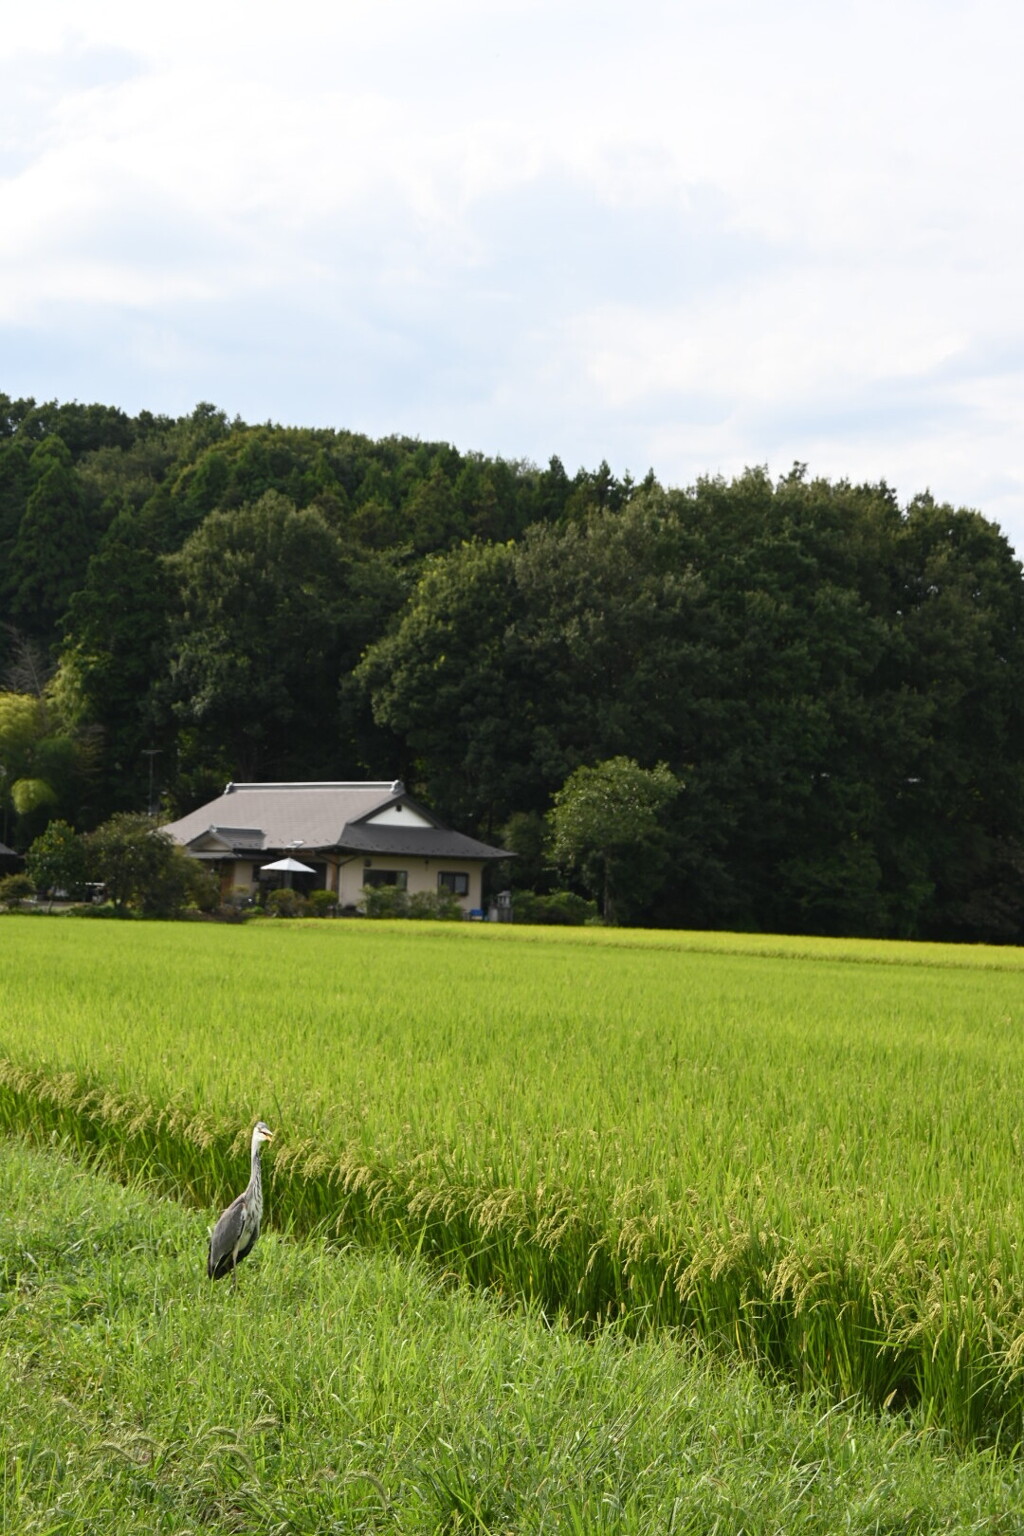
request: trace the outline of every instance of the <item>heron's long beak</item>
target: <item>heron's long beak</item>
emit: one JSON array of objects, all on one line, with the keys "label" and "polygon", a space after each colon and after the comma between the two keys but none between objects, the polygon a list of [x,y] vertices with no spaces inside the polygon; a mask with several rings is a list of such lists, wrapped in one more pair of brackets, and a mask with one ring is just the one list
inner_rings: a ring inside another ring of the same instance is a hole
[{"label": "heron's long beak", "polygon": [[264,1139],[271,1142],[274,1138],[274,1133],[268,1130],[263,1133]]}]

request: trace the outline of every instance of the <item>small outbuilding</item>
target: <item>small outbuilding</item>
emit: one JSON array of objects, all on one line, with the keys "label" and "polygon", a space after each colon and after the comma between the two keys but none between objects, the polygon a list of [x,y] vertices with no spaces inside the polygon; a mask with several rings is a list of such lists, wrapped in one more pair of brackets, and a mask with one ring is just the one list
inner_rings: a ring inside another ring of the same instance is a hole
[{"label": "small outbuilding", "polygon": [[482,871],[486,863],[509,857],[507,852],[448,828],[431,811],[408,795],[402,782],[229,783],[221,796],[163,828],[188,853],[217,871],[225,899],[254,894],[267,876],[265,867],[281,860],[300,861],[311,872],[290,875],[295,888],[306,893],[319,887],[336,893],[341,908],[358,906],[365,886],[393,885],[409,892],[446,892],[456,897],[467,914],[482,911]]}]

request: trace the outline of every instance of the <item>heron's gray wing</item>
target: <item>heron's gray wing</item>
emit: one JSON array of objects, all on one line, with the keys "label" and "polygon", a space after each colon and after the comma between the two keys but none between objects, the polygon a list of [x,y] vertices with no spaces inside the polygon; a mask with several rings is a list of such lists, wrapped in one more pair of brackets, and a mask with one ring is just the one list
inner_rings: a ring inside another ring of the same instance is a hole
[{"label": "heron's gray wing", "polygon": [[232,1256],[243,1232],[245,1220],[245,1208],[244,1195],[240,1195],[222,1213],[216,1224],[210,1239],[208,1258],[208,1277],[212,1279],[220,1278],[229,1273],[232,1267]]}]

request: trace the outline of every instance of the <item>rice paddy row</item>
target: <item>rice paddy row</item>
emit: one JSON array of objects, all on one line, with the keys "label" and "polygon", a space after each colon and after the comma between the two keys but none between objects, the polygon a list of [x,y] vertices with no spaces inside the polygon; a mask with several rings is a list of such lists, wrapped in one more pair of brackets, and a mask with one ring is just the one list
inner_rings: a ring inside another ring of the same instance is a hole
[{"label": "rice paddy row", "polygon": [[868,1423],[846,1407],[781,1398],[750,1368],[721,1366],[663,1334],[631,1346],[613,1330],[584,1341],[438,1278],[414,1259],[263,1238],[233,1290],[209,1286],[202,1271],[206,1220],[135,1185],[121,1189],[50,1150],[39,1154],[12,1140],[0,1143],[0,1530],[31,1536],[114,1536],[128,1530],[171,1536],[262,1531],[301,1536],[360,1531],[412,1536],[455,1531],[583,1536],[744,1531],[749,1536],[969,1532],[1016,1536],[1024,1503],[1024,1465],[988,1452],[954,1456],[943,1434],[885,1418]]},{"label": "rice paddy row", "polygon": [[1020,1254],[1021,967],[1017,953],[774,942],[769,956],[748,939],[657,936],[657,945],[603,937],[339,925],[241,929],[6,919],[0,926],[0,1124],[69,1136],[127,1172],[142,1167],[207,1206],[234,1185],[247,1126],[262,1114],[278,1129],[271,1189],[273,1218],[302,1232],[316,1229],[425,1254],[460,1276],[592,1327],[610,1319],[634,1335],[671,1325],[775,1371],[797,1386],[915,1410],[963,1439],[1024,1438],[1024,1266]]}]

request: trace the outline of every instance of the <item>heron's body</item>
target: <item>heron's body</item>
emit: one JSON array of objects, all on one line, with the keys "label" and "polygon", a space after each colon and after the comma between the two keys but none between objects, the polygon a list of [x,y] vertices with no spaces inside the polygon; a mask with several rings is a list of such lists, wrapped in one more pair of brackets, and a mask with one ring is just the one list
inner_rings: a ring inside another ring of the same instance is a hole
[{"label": "heron's body", "polygon": [[210,1237],[207,1268],[208,1278],[215,1280],[231,1274],[234,1281],[237,1265],[251,1250],[259,1234],[263,1211],[263,1200],[260,1155],[261,1143],[272,1139],[273,1134],[261,1120],[253,1130],[251,1142],[251,1177],[246,1189],[222,1213]]}]

